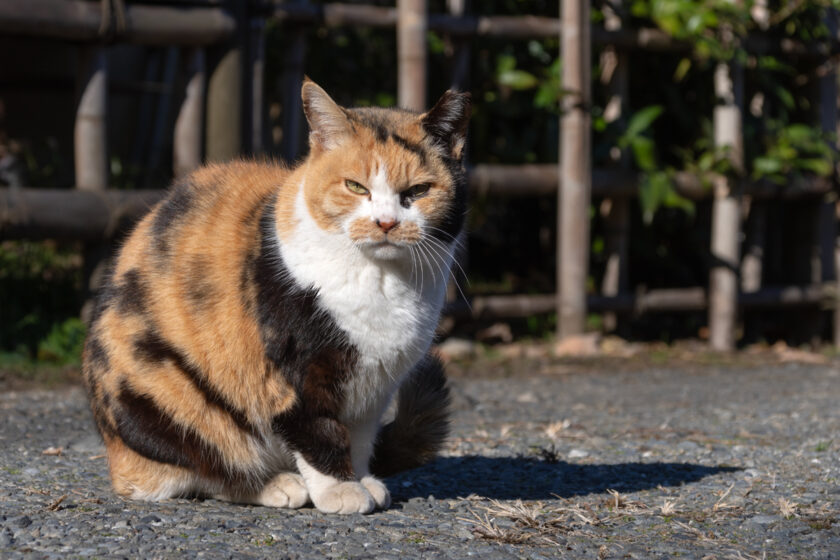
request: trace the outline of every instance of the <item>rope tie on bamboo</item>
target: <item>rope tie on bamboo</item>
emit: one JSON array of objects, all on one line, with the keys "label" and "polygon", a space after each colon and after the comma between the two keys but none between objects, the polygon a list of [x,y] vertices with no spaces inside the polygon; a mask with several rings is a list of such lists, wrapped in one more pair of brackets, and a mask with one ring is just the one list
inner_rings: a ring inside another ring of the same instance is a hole
[{"label": "rope tie on bamboo", "polygon": [[124,0],[100,0],[100,6],[101,18],[98,34],[107,43],[113,42],[119,35],[125,32],[126,28],[126,17]]}]

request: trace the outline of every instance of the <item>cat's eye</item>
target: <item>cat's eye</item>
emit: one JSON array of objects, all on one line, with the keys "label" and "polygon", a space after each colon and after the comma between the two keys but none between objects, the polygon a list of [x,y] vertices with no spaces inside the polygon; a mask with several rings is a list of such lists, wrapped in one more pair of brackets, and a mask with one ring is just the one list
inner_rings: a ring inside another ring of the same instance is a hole
[{"label": "cat's eye", "polygon": [[408,198],[415,199],[419,198],[425,195],[430,191],[431,185],[427,183],[412,185],[410,188],[402,192],[403,196]]},{"label": "cat's eye", "polygon": [[369,194],[368,189],[359,183],[346,178],[345,183],[346,187],[352,192],[361,195],[365,195]]}]

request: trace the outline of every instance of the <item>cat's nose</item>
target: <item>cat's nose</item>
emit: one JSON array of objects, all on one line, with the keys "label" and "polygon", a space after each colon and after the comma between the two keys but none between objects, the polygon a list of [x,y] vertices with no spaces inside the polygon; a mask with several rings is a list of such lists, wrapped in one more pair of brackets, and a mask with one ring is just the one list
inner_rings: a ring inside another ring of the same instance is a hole
[{"label": "cat's nose", "polygon": [[377,219],[376,222],[377,226],[385,233],[388,233],[392,229],[398,225],[397,221],[393,219],[381,220]]}]

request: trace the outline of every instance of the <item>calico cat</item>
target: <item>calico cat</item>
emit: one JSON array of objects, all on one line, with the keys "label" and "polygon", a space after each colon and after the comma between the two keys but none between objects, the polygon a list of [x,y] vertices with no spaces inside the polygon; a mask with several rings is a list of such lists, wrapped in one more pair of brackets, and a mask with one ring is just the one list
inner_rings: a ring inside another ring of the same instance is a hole
[{"label": "calico cat", "polygon": [[[95,420],[106,446],[112,483],[118,495],[152,501],[185,495],[204,495],[234,501],[297,509],[311,501],[321,512],[362,513],[389,506],[390,494],[379,478],[432,459],[447,434],[448,395],[442,365],[429,351],[442,306],[448,274],[466,210],[466,185],[461,161],[470,109],[469,94],[448,92],[424,115],[399,109],[342,108],[309,79],[302,86],[303,107],[310,126],[310,155],[294,169],[271,163],[238,162],[204,167],[173,186],[171,193],[142,220],[121,249],[95,308],[83,357],[83,371]],[[398,393],[395,420],[381,427],[384,409]]]}]

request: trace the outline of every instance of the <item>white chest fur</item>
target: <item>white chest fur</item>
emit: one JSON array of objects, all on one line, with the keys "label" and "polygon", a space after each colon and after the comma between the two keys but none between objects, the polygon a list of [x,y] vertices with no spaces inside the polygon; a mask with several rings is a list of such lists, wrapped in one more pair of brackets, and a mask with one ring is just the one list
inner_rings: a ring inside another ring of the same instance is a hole
[{"label": "white chest fur", "polygon": [[360,352],[358,366],[345,388],[344,420],[351,423],[369,420],[372,414],[378,416],[404,377],[428,349],[436,327],[445,292],[446,279],[438,269],[420,268],[425,263],[409,256],[403,261],[375,261],[366,256],[346,237],[326,232],[314,223],[300,197],[296,209],[297,226],[294,235],[280,243],[280,252],[291,275],[300,286],[318,289],[320,302]]}]

